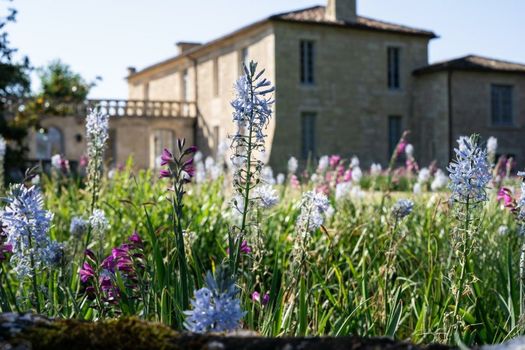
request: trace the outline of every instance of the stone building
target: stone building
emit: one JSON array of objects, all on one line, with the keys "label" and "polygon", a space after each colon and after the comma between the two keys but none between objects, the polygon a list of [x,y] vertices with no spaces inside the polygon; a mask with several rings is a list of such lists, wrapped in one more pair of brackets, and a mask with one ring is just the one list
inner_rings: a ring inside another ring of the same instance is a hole
[{"label": "stone building", "polygon": [[[282,168],[291,155],[303,160],[325,154],[358,155],[365,165],[374,162],[386,163],[403,130],[411,129],[410,141],[415,145],[416,155],[424,164],[435,159],[443,166],[448,161],[456,137],[478,131],[484,138],[493,135],[499,138],[501,152],[512,154],[522,164],[525,159],[525,138],[518,138],[525,125],[525,66],[474,56],[428,65],[428,43],[437,37],[433,32],[385,22],[357,15],[356,0],[328,0],[327,5],[274,15],[204,44],[179,41],[177,55],[138,71],[130,66],[128,76],[129,96],[127,101],[98,101],[112,116],[111,156],[120,164],[131,154],[139,167],[153,166],[162,147],[172,148],[176,137],[185,137],[206,153],[214,153],[220,142],[235,131],[231,118],[230,102],[233,97],[233,84],[242,72],[242,63],[254,59],[276,86],[274,116],[267,130],[267,155],[272,166]],[[82,150],[82,124],[79,118],[66,121],[47,118],[43,121],[56,135],[56,148],[70,158],[77,158]],[[37,153],[36,142],[32,142],[33,156]],[[50,139],[48,131],[42,137]]]}]

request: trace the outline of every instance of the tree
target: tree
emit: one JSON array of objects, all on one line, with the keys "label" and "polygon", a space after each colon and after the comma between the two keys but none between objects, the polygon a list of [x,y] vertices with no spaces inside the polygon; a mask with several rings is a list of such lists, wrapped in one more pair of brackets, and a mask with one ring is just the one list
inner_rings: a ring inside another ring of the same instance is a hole
[{"label": "tree", "polygon": [[[23,158],[28,149],[23,145],[23,141],[27,135],[27,131],[30,121],[19,118],[15,118],[7,112],[11,101],[28,97],[30,94],[30,83],[29,72],[31,69],[29,61],[27,57],[22,58],[18,63],[14,61],[13,56],[17,49],[11,47],[6,29],[9,23],[15,22],[17,12],[14,8],[6,7],[6,16],[0,16],[0,133],[8,142],[5,164],[7,169],[20,168]],[[11,2],[11,0],[0,0],[5,1]]]},{"label": "tree", "polygon": [[70,116],[78,114],[78,109],[85,101],[92,87],[96,85],[96,81],[88,82],[79,74],[74,72],[70,66],[57,59],[47,66],[39,69],[39,76],[41,84],[41,90],[26,103],[25,108],[20,114],[24,114],[24,119],[34,119],[38,123],[40,116]]}]

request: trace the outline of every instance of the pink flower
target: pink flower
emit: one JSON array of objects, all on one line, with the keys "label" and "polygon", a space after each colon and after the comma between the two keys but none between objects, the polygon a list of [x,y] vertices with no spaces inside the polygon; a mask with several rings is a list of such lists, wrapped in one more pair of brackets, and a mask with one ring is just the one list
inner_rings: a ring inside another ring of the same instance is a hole
[{"label": "pink flower", "polygon": [[343,182],[348,182],[352,180],[352,173],[351,169],[349,169],[344,173]]},{"label": "pink flower", "polygon": [[87,167],[88,163],[88,161],[89,161],[87,156],[83,155],[80,158],[79,162],[79,166],[82,168],[83,168]]},{"label": "pink flower", "polygon": [[261,301],[260,293],[256,291],[254,291],[251,296],[252,301],[260,303],[263,305],[267,305],[270,299],[270,296],[268,292],[266,292]]},{"label": "pink flower", "polygon": [[502,187],[498,192],[497,196],[497,200],[499,201],[503,201],[504,206],[511,209],[515,208],[515,204],[514,199],[512,196],[512,194],[511,190],[505,187]]},{"label": "pink flower", "polygon": [[396,152],[396,153],[398,157],[402,154],[405,153],[405,149],[407,145],[407,142],[405,140],[401,140],[397,147]]},{"label": "pink flower", "polygon": [[292,188],[299,188],[300,186],[299,180],[298,179],[296,175],[292,175],[290,178],[290,184]]},{"label": "pink flower", "polygon": [[337,155],[332,155],[331,157],[330,155],[329,163],[332,168],[334,168],[338,165],[341,160],[341,156]]}]

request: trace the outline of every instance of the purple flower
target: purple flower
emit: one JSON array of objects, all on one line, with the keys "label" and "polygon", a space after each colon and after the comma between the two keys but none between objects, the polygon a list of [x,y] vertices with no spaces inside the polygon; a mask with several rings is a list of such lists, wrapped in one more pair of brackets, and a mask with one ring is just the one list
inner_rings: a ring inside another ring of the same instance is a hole
[{"label": "purple flower", "polygon": [[174,161],[173,155],[168,149],[164,148],[164,149],[161,156],[161,166],[164,166]]},{"label": "purple flower", "polygon": [[246,240],[243,240],[240,247],[240,251],[243,253],[248,254],[252,252],[252,249],[248,244]]},{"label": "purple flower", "polygon": [[269,292],[266,292],[262,298],[261,300],[260,292],[254,291],[251,296],[252,300],[253,301],[259,303],[264,306],[265,305],[267,305],[270,299],[270,297]]},{"label": "purple flower", "polygon": [[170,178],[171,176],[171,171],[167,169],[163,169],[161,170],[160,170],[159,174],[160,174],[159,178]]},{"label": "purple flower", "polygon": [[89,263],[85,262],[84,261],[83,268],[81,268],[79,272],[82,283],[85,283],[89,281],[95,274],[94,270]]},{"label": "purple flower", "polygon": [[7,258],[6,253],[12,253],[13,249],[12,245],[10,244],[2,244],[4,245],[0,245],[0,262],[4,261]]},{"label": "purple flower", "polygon": [[133,233],[128,239],[128,241],[132,242],[135,245],[142,245],[142,240],[138,234],[137,232],[133,232]]},{"label": "purple flower", "polygon": [[263,297],[261,303],[263,305],[267,305],[269,303],[270,299],[270,297],[269,292],[266,292]]}]

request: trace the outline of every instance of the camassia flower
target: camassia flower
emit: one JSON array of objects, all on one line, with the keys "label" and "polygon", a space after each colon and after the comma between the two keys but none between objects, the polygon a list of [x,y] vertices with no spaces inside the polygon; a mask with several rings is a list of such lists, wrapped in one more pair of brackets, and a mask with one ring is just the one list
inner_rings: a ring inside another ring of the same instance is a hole
[{"label": "camassia flower", "polygon": [[192,332],[198,333],[231,331],[239,327],[240,320],[247,313],[242,311],[240,301],[237,297],[239,291],[234,282],[226,271],[218,269],[216,278],[208,271],[206,278],[206,287],[200,289],[195,292],[195,298],[191,302],[192,310],[185,311],[186,316],[185,327]]},{"label": "camassia flower", "polygon": [[413,202],[407,199],[399,199],[393,207],[392,212],[395,218],[400,219],[401,219],[407,216],[412,212],[414,204]]},{"label": "camassia flower", "polygon": [[48,233],[53,215],[48,211],[43,208],[43,199],[39,189],[33,186],[28,188],[21,184],[16,184],[11,187],[7,196],[7,205],[1,214],[1,218],[7,238],[7,244],[9,247],[4,249],[12,250],[12,255],[10,261],[14,271],[16,272],[19,278],[29,277],[36,273],[41,269],[54,266],[57,261],[57,255],[61,249],[60,245],[52,243]]},{"label": "camassia flower", "polygon": [[486,151],[478,147],[474,137],[469,138],[463,137],[458,140],[459,148],[455,148],[456,158],[448,167],[450,182],[449,187],[452,191],[452,199],[457,202],[474,204],[487,200],[486,188],[492,178],[490,165],[488,161]]}]

